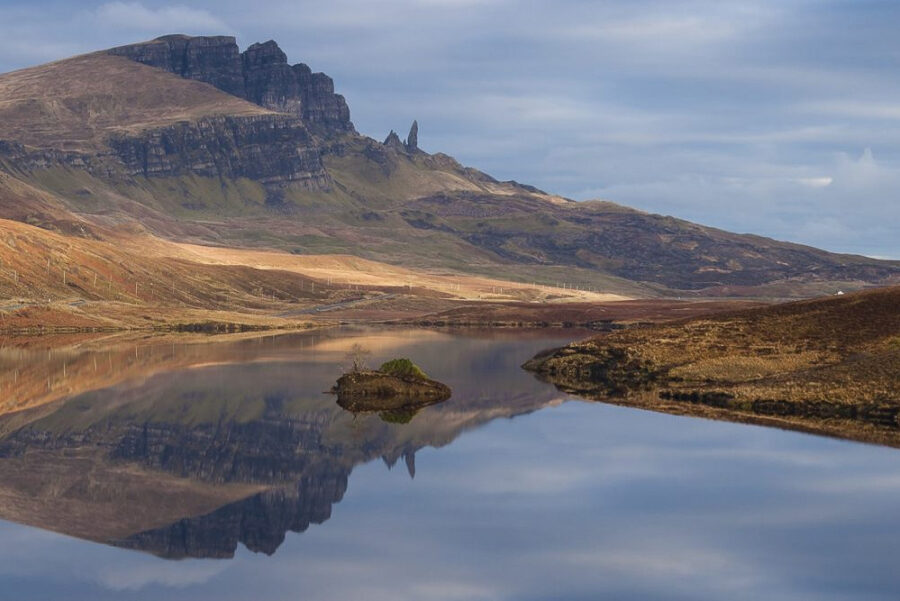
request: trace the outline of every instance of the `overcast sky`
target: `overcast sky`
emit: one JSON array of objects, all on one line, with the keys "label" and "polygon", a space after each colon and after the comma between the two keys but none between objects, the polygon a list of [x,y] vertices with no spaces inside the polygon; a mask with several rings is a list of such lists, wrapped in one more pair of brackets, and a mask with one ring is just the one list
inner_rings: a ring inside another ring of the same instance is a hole
[{"label": "overcast sky", "polygon": [[414,117],[420,122],[420,146],[431,152],[446,152],[501,179],[514,179],[577,199],[602,198],[739,232],[752,232],[840,251],[900,259],[900,0],[616,0],[315,0],[212,0],[196,2],[60,0],[56,2],[0,0],[0,72],[170,33],[236,35],[240,46],[275,38],[293,62],[303,62],[334,77],[338,91],[346,96],[358,131],[382,140],[391,127],[404,135]]}]

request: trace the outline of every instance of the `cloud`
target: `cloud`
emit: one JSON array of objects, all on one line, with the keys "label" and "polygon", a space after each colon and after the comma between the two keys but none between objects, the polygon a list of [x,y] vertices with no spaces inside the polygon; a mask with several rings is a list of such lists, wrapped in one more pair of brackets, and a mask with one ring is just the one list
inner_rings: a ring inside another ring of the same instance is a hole
[{"label": "cloud", "polygon": [[703,45],[728,39],[736,34],[738,23],[721,20],[717,22],[701,15],[683,15],[663,17],[642,15],[619,20],[600,23],[577,24],[564,30],[564,34],[607,43],[642,43],[693,46]]},{"label": "cloud", "polygon": [[136,591],[151,585],[163,586],[173,588],[183,588],[188,586],[206,583],[227,569],[227,563],[219,561],[161,562],[151,558],[151,563],[144,563],[117,569],[111,568],[101,570],[97,577],[98,582],[103,586],[114,591]]},{"label": "cloud", "polygon": [[821,177],[811,177],[799,178],[795,181],[802,185],[808,186],[812,188],[823,188],[832,184],[834,180],[832,177],[826,176]]},{"label": "cloud", "polygon": [[95,14],[98,25],[108,28],[121,28],[137,31],[144,31],[157,34],[182,32],[204,34],[228,33],[232,30],[219,18],[205,10],[179,5],[164,6],[156,9],[151,9],[138,2],[125,2],[117,1],[104,4],[96,9]]},{"label": "cloud", "polygon": [[846,153],[839,154],[836,161],[834,186],[854,192],[877,192],[888,189],[895,191],[900,189],[900,170],[899,166],[887,167],[877,161],[871,148],[866,148],[856,160]]},{"label": "cloud", "polygon": [[894,102],[869,102],[849,99],[847,100],[833,100],[812,103],[802,108],[809,111],[849,118],[854,118],[879,121],[886,120],[900,120],[900,103]]}]

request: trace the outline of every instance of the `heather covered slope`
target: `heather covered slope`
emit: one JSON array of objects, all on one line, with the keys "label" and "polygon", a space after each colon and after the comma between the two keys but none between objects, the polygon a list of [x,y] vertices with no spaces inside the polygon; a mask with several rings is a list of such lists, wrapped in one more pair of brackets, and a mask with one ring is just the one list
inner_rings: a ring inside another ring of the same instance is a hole
[{"label": "heather covered slope", "polygon": [[753,236],[730,233],[605,202],[572,202],[514,182],[500,182],[445,155],[424,153],[413,130],[405,143],[394,134],[382,143],[356,133],[344,98],[335,93],[332,80],[302,64],[291,65],[275,42],[253,45],[242,53],[233,38],[170,36],[0,76],[0,217],[22,221],[68,235],[103,237],[106,229],[146,232],[169,240],[236,248],[257,248],[304,255],[352,255],[432,274],[469,275],[569,289],[593,290],[629,296],[804,296],[892,283],[900,280],[900,263],[837,254]]},{"label": "heather covered slope", "polygon": [[757,421],[900,445],[900,398],[897,387],[900,382],[900,286],[684,320],[607,334],[539,355],[525,366],[563,389],[597,399],[670,412],[693,414],[739,421]]}]

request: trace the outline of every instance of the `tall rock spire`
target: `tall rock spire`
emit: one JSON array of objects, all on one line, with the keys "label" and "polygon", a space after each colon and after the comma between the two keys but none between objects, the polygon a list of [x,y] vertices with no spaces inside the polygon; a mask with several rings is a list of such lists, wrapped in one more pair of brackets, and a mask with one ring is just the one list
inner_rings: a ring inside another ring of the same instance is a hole
[{"label": "tall rock spire", "polygon": [[416,120],[414,120],[410,129],[405,145],[408,152],[414,152],[418,150],[418,124]]}]

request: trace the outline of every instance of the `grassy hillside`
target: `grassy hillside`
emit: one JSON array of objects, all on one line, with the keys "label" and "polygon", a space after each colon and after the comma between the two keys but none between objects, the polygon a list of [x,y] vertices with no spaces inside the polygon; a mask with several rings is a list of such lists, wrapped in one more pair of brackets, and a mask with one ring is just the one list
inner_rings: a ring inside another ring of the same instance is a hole
[{"label": "grassy hillside", "polygon": [[900,282],[900,263],[830,253],[799,245],[721,231],[669,217],[648,214],[605,202],[572,202],[514,182],[500,182],[447,156],[386,145],[344,129],[329,132],[307,127],[297,115],[276,113],[205,84],[123,58],[100,52],[0,76],[0,217],[26,223],[64,235],[120,243],[127,232],[148,233],[167,240],[237,248],[267,249],[295,255],[352,255],[434,276],[475,277],[583,292],[598,292],[634,297],[722,296],[801,297]]},{"label": "grassy hillside", "polygon": [[[66,223],[71,232],[54,231],[12,220],[0,219],[0,331],[88,328],[209,327],[218,323],[247,328],[301,326],[310,321],[334,320],[333,308],[371,306],[420,314],[449,308],[454,300],[537,301],[547,300],[608,301],[620,298],[613,295],[570,290],[555,290],[475,276],[427,273],[345,255],[307,255],[173,243],[139,230],[95,226],[74,221],[53,221],[55,228]],[[403,301],[414,301],[413,308]]]},{"label": "grassy hillside", "polygon": [[613,333],[559,349],[535,358],[525,366],[569,391],[604,400],[674,412],[750,421],[762,418],[773,424],[805,428],[851,437],[900,444],[900,399],[896,385],[900,382],[900,286],[883,289],[672,322],[668,324]]},{"label": "grassy hillside", "polygon": [[206,84],[185,79],[123,58],[98,53],[85,55],[40,66],[0,75],[0,138],[35,147],[79,151],[98,151],[104,148],[105,138],[111,133],[131,133],[214,115],[252,116],[272,113],[263,108],[220,91]]},{"label": "grassy hillside", "polygon": [[[237,247],[267,248],[295,254],[350,254],[420,270],[451,272],[560,287],[574,287],[630,296],[682,295],[784,297],[818,295],[896,281],[900,268],[896,263],[828,253],[807,247],[729,233],[670,218],[642,213],[609,203],[569,203],[510,187],[502,194],[478,190],[475,183],[417,198],[413,180],[428,191],[460,181],[459,171],[446,171],[409,157],[393,157],[400,167],[367,183],[343,160],[342,169],[332,169],[330,157],[324,161],[335,184],[329,191],[311,191],[300,186],[286,188],[282,205],[275,209],[267,204],[265,187],[249,179],[232,180],[188,175],[174,177],[103,179],[69,168],[35,169],[24,176],[41,195],[86,223],[138,223],[158,235],[173,239]],[[19,203],[0,204],[0,215],[54,228],[47,203],[24,212]]]}]

